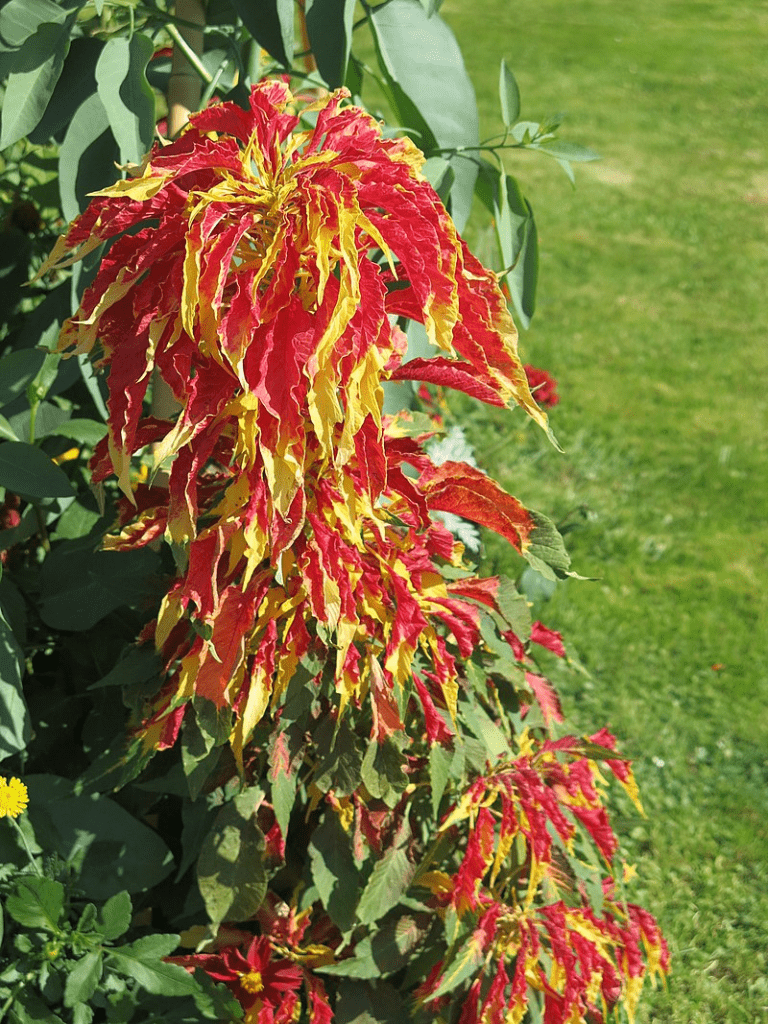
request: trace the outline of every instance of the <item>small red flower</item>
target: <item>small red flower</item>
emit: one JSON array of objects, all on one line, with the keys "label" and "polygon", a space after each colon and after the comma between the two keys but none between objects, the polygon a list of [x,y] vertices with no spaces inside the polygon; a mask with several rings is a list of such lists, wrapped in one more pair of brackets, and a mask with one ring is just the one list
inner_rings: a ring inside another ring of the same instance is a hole
[{"label": "small red flower", "polygon": [[559,403],[559,397],[556,390],[558,382],[546,371],[527,364],[524,367],[530,388],[539,406],[544,407],[552,407]]},{"label": "small red flower", "polygon": [[253,939],[245,955],[236,945],[227,947],[216,954],[202,954],[173,958],[174,962],[191,969],[199,967],[217,981],[223,981],[244,1008],[246,1024],[280,1024],[293,1020],[293,1011],[299,998],[298,991],[304,981],[304,973],[299,966],[284,958],[273,958],[269,940],[262,936]]}]

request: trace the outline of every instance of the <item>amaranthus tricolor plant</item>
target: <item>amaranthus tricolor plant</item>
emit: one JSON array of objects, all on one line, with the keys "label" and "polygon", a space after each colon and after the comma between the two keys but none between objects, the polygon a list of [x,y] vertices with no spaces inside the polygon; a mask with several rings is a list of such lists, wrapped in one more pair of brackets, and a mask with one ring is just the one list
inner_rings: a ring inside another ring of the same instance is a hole
[{"label": "amaranthus tricolor plant", "polygon": [[[547,1024],[600,1021],[621,1007],[632,1018],[645,975],[667,971],[666,946],[651,915],[625,900],[617,843],[608,821],[601,764],[638,801],[631,771],[606,729],[586,738],[556,734],[563,715],[553,688],[536,668],[531,644],[564,654],[561,637],[537,623],[511,581],[477,576],[462,547],[434,513],[450,512],[497,531],[535,566],[562,547],[553,527],[469,464],[432,462],[424,446],[436,429],[417,414],[383,415],[385,382],[414,381],[454,388],[495,406],[514,402],[547,430],[517,355],[517,333],[495,276],[472,256],[421,169],[424,158],[407,138],[385,139],[371,117],[346,103],[345,90],[303,105],[281,80],[255,86],[248,111],[228,102],[198,113],[177,141],[153,149],[138,174],[99,192],[56,247],[45,269],[68,266],[106,241],[109,249],[58,345],[66,353],[88,353],[108,375],[109,433],[91,461],[95,484],[116,478],[122,493],[119,523],[104,546],[120,552],[164,541],[173,553],[173,569],[158,613],[138,639],[138,650],[157,652],[159,684],[131,695],[132,716],[124,748],[101,763],[119,783],[137,774],[158,750],[178,751],[193,801],[215,792],[223,805],[196,868],[207,917],[199,951],[175,959],[227,984],[252,1022],[352,1020],[370,1004],[388,1019],[470,1024],[542,1020]],[[174,421],[151,417],[144,409],[153,371],[170,387],[181,409]],[[133,459],[150,448],[168,483],[134,482]],[[435,355],[407,360],[407,321],[424,325]]]}]

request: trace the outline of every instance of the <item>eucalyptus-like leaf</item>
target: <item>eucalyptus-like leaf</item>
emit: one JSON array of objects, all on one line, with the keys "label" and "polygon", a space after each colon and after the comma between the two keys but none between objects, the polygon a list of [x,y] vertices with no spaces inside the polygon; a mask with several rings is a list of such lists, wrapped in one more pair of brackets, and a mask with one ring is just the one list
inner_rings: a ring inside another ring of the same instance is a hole
[{"label": "eucalyptus-like leaf", "polygon": [[146,67],[154,52],[154,44],[149,37],[141,33],[135,33],[128,39],[118,36],[108,39],[100,56],[96,68],[99,97],[107,114],[112,132],[120,148],[120,164],[139,164],[147,151],[151,148],[155,121],[155,108],[154,95],[146,79]]},{"label": "eucalyptus-like leaf", "polygon": [[345,82],[352,38],[352,32],[356,2],[352,0],[306,0],[306,25],[312,52],[320,74],[331,89],[341,86]]},{"label": "eucalyptus-like leaf", "polygon": [[515,77],[503,58],[500,67],[499,93],[502,119],[506,127],[510,127],[516,123],[520,113],[520,93]]}]

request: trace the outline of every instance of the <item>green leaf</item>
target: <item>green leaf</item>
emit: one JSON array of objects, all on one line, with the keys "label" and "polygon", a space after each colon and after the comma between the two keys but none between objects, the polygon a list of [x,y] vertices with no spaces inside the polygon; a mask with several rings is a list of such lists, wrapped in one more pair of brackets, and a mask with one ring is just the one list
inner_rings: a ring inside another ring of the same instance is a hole
[{"label": "green leaf", "polygon": [[[41,25],[48,23],[63,23],[66,17],[66,10],[53,0],[8,0],[0,9],[0,38],[6,47],[17,49],[33,36]],[[48,57],[48,53],[43,52],[42,58]]]},{"label": "green leaf", "polygon": [[68,125],[81,103],[96,90],[95,67],[104,44],[102,40],[90,37],[73,38],[61,74],[41,120],[29,136],[31,142],[40,145],[45,145]]},{"label": "green leaf", "polygon": [[24,660],[24,655],[3,612],[0,610],[0,760],[25,749],[30,738],[31,732],[30,718],[24,696],[22,683]]},{"label": "green leaf", "polygon": [[47,431],[47,435],[57,435],[69,438],[83,445],[94,447],[107,433],[106,423],[83,418],[74,418],[61,423]]},{"label": "green leaf", "polygon": [[0,415],[0,438],[5,440],[16,441],[20,440],[5,416]]},{"label": "green leaf", "polygon": [[72,1008],[77,1002],[87,1003],[91,998],[101,979],[103,967],[102,953],[100,949],[86,953],[68,973],[64,994],[64,1006]]},{"label": "green leaf", "polygon": [[364,924],[372,924],[394,907],[405,893],[415,873],[415,865],[409,860],[403,848],[388,850],[382,859],[377,862],[361,896],[357,910],[357,919]]},{"label": "green leaf", "polygon": [[216,818],[213,827],[202,845],[197,867],[198,883],[212,927],[216,929],[223,920],[243,921],[252,917],[260,907],[267,890],[267,879],[264,864],[265,839],[255,820],[253,802],[261,798],[260,790],[255,789],[245,792],[223,807]]},{"label": "green leaf", "polygon": [[[475,147],[479,144],[479,122],[474,90],[464,65],[461,51],[451,30],[437,13],[429,17],[422,6],[409,0],[392,0],[374,9],[369,20],[380,64],[395,102],[395,114],[401,124],[420,133],[419,145],[429,150],[434,148]],[[463,228],[470,212],[477,170],[474,161],[452,155],[450,162],[455,174],[455,182],[451,192],[450,210],[460,232]]]},{"label": "green leaf", "polygon": [[127,654],[117,662],[113,668],[101,679],[91,685],[89,689],[97,689],[116,686],[123,687],[145,682],[153,678],[159,674],[161,663],[160,659],[154,648],[146,645],[139,647],[131,646]]},{"label": "green leaf", "polygon": [[130,926],[132,913],[132,903],[128,891],[122,890],[109,898],[99,911],[99,921],[101,933],[106,941],[114,940],[126,932]]},{"label": "green leaf", "polygon": [[220,753],[219,747],[227,741],[231,731],[232,711],[228,708],[218,709],[214,703],[203,698],[194,698],[194,715],[187,714],[182,725],[182,762],[191,799],[196,800],[215,765],[218,761]]},{"label": "green leaf", "polygon": [[541,513],[528,510],[536,526],[529,536],[529,546],[523,553],[531,567],[551,582],[570,575],[569,570],[571,560],[561,536],[554,523]]},{"label": "green leaf", "polygon": [[382,799],[389,807],[394,807],[408,784],[409,779],[404,770],[407,759],[394,740],[387,736],[381,743],[374,738],[369,743],[361,768],[361,777],[371,795],[378,799]]},{"label": "green leaf", "polygon": [[25,392],[30,382],[34,379],[41,369],[45,359],[45,353],[35,348],[27,348],[8,353],[0,363],[1,374],[0,379],[0,407],[7,405]]},{"label": "green leaf", "polygon": [[339,795],[351,795],[361,782],[362,753],[358,745],[357,738],[346,722],[342,722],[334,739],[333,735],[336,723],[328,716],[323,720],[315,735],[315,741],[321,754],[314,782],[322,792],[326,792],[332,787]]},{"label": "green leaf", "polygon": [[98,93],[92,93],[78,108],[71,120],[60,150],[60,168],[59,185],[61,206],[65,219],[74,220],[88,203],[88,193],[100,189],[113,182],[120,175],[115,166],[119,158],[119,151],[109,127],[109,119]]},{"label": "green leaf", "polygon": [[9,1019],[12,1024],[64,1024],[64,1020],[52,1010],[36,995],[27,986],[17,993],[10,1012]]},{"label": "green leaf", "polygon": [[515,77],[503,58],[500,67],[499,92],[502,120],[506,127],[511,127],[518,119],[520,112],[520,98],[519,89]]},{"label": "green leaf", "polygon": [[151,994],[171,996],[183,996],[193,994],[199,986],[192,976],[180,965],[164,962],[163,957],[169,956],[178,946],[178,935],[152,934],[139,939],[130,944],[105,951],[108,959],[109,966],[133,981]]},{"label": "green leaf", "polygon": [[475,972],[483,961],[484,957],[484,950],[473,932],[462,946],[443,972],[440,983],[428,998],[429,1002],[452,991]]},{"label": "green leaf", "polygon": [[34,498],[49,497],[70,497],[75,494],[66,475],[39,447],[23,442],[6,442],[0,445],[0,485],[16,493]]},{"label": "green leaf", "polygon": [[382,981],[347,980],[340,984],[333,1020],[335,1024],[403,1024],[411,1018],[404,1005],[400,995],[392,985]]},{"label": "green leaf", "polygon": [[108,899],[120,891],[139,892],[155,885],[169,874],[173,867],[173,855],[159,835],[110,798],[95,795],[74,795],[74,783],[51,775],[32,775],[27,777],[30,798],[29,815],[37,831],[40,814],[45,814],[54,827],[51,844],[63,860],[73,862],[80,872],[78,884],[88,898],[97,902]]},{"label": "green leaf", "polygon": [[64,13],[59,7],[53,20],[38,23],[33,35],[27,37],[16,52],[11,55],[12,64],[6,87],[2,108],[0,139],[0,149],[4,149],[30,133],[40,121],[60,76],[69,47],[70,31],[76,16],[74,12],[64,20]]},{"label": "green leaf", "polygon": [[[77,541],[64,541],[44,561],[41,576],[43,596],[39,607],[44,622],[52,628],[76,631],[87,630],[112,611],[120,607],[140,605],[151,596],[160,557],[147,548],[130,551],[88,551]],[[2,447],[0,447],[0,466],[2,459]]]},{"label": "green leaf", "polygon": [[538,142],[532,147],[558,160],[573,162],[589,162],[601,159],[600,155],[593,150],[575,143],[556,139]]},{"label": "green leaf", "polygon": [[41,928],[54,933],[58,930],[65,904],[65,890],[62,883],[45,877],[27,876],[17,880],[15,892],[6,899],[6,910],[17,923],[25,927],[34,929]]},{"label": "green leaf", "polygon": [[317,888],[324,907],[342,932],[349,931],[355,920],[355,908],[357,903],[360,876],[354,861],[350,837],[344,830],[334,814],[328,814],[313,832],[309,847],[312,880]]},{"label": "green leaf", "polygon": [[330,89],[338,88],[345,82],[350,51],[356,0],[308,0],[306,7],[306,26],[313,55],[317,64],[318,70]]},{"label": "green leaf", "polygon": [[450,770],[454,755],[452,751],[448,751],[438,744],[432,744],[429,755],[429,766],[432,808],[435,818],[437,818],[441,801],[451,774]]},{"label": "green leaf", "polygon": [[293,58],[294,34],[294,7],[293,0],[229,0],[253,38],[284,68],[290,68]]},{"label": "green leaf", "polygon": [[139,164],[151,147],[154,132],[155,114],[154,95],[146,78],[146,67],[154,52],[154,44],[149,37],[141,33],[135,33],[129,38],[114,36],[107,41],[98,60],[95,71],[99,97],[107,114],[112,132],[120,148],[120,164]]}]

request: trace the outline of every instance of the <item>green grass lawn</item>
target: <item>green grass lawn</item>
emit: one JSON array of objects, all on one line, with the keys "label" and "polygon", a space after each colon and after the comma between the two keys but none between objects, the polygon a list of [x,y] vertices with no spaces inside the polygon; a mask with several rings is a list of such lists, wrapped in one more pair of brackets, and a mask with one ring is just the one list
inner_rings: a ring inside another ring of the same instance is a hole
[{"label": "green grass lawn", "polygon": [[[554,669],[571,722],[589,732],[608,721],[635,762],[648,820],[626,813],[619,826],[641,877],[635,892],[657,915],[669,939],[674,965],[667,991],[652,993],[640,1013],[640,1022],[757,1024],[768,1019],[768,588],[768,301],[768,7],[762,3],[658,1],[644,6],[596,0],[518,0],[514,4],[447,0],[441,10],[461,41],[488,134],[498,130],[497,69],[504,56],[519,80],[525,118],[536,120],[561,109],[568,112],[562,136],[598,149],[603,160],[578,167],[575,191],[554,163],[530,153],[511,154],[507,162],[535,208],[541,241],[539,309],[521,343],[524,360],[549,369],[558,380],[562,400],[551,416],[564,456],[505,411],[461,407],[479,458],[510,491],[564,524],[576,571],[596,582],[568,581],[537,612],[548,625],[560,629],[589,676]],[[502,544],[487,540],[486,569],[517,571]]]}]

